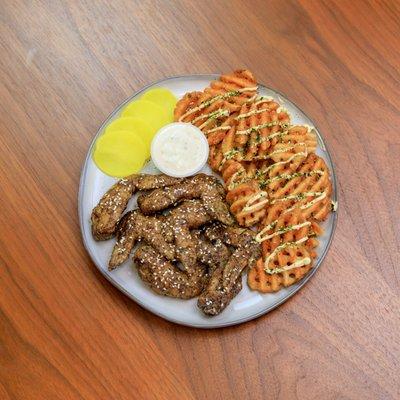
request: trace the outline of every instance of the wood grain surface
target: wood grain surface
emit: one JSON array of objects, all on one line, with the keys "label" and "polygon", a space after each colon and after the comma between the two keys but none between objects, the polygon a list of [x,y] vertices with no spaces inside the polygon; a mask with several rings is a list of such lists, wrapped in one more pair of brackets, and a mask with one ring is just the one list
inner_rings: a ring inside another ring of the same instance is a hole
[{"label": "wood grain surface", "polygon": [[[1,0],[0,10],[0,398],[5,400],[70,399],[400,399],[400,248],[400,3],[396,1],[209,1],[94,1],[54,0],[42,1]],[[259,81],[286,94],[316,122],[330,147],[338,175],[340,203],[339,221],[332,247],[322,267],[302,291],[272,313],[240,326],[210,331],[191,329],[169,323],[140,308],[105,280],[88,257],[81,242],[77,211],[77,194],[80,172],[89,144],[102,121],[122,101],[145,84],[171,75],[228,71],[241,67],[251,68]]]}]

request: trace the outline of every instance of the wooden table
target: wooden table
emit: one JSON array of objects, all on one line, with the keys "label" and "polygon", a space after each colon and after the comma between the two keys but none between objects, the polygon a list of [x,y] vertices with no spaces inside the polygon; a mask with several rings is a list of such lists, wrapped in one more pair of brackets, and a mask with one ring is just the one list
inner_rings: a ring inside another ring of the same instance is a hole
[{"label": "wooden table", "polygon": [[[66,1],[29,2],[3,0],[0,12],[0,267],[0,399],[21,399],[400,399],[400,390],[399,243],[400,235],[400,3],[394,0],[370,3],[366,1],[216,1],[198,2]],[[228,71],[247,66],[261,82],[283,92],[316,121],[331,149],[339,180],[340,210],[337,232],[324,265],[298,295],[268,315],[237,327],[206,331],[177,326],[148,313],[113,287],[97,270],[82,246],[77,213],[77,194],[80,172],[90,141],[108,113],[141,86],[170,75]]]}]

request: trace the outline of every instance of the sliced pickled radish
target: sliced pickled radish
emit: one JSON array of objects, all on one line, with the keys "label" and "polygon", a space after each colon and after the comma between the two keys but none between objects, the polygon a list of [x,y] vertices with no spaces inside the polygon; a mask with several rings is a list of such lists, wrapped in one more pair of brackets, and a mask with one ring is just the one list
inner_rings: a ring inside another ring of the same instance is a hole
[{"label": "sliced pickled radish", "polygon": [[149,149],[139,135],[135,133],[121,130],[122,131],[113,131],[105,133],[97,140],[92,156],[95,163],[100,170],[106,174],[115,177],[124,177],[140,171],[149,155]]},{"label": "sliced pickled radish", "polygon": [[175,106],[177,102],[177,99],[171,91],[165,88],[153,88],[144,93],[141,97],[141,100],[145,100],[150,101],[162,107],[167,111],[168,115],[173,117],[173,113]]},{"label": "sliced pickled radish", "polygon": [[150,146],[152,140],[156,132],[149,123],[138,117],[120,117],[111,122],[105,129],[105,133],[116,131],[126,131],[133,132],[139,135],[146,145]]},{"label": "sliced pickled radish", "polygon": [[122,117],[137,117],[142,119],[152,127],[157,132],[162,126],[166,125],[172,121],[172,116],[169,116],[168,112],[166,111],[160,106],[152,102],[145,100],[138,100],[132,102],[128,104],[122,112]]}]

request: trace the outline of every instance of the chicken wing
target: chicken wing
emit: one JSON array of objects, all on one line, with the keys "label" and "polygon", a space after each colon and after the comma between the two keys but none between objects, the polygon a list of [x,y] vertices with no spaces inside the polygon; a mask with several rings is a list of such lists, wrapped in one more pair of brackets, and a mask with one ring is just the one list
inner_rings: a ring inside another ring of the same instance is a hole
[{"label": "chicken wing", "polygon": [[255,240],[256,232],[249,229],[237,226],[226,227],[219,223],[215,223],[206,227],[204,231],[205,235],[209,240],[214,241],[218,240],[223,242],[234,247],[241,247],[251,243]]},{"label": "chicken wing", "polygon": [[134,258],[140,278],[145,282],[157,293],[171,297],[183,299],[189,299],[198,296],[203,289],[206,278],[206,269],[197,263],[191,274],[181,271],[172,263],[165,258],[153,248],[151,246],[143,245],[136,251]]},{"label": "chicken wing", "polygon": [[183,270],[191,274],[192,267],[196,267],[197,259],[196,245],[193,240],[190,230],[201,226],[210,221],[211,218],[205,209],[201,201],[197,200],[188,200],[172,210],[165,220],[167,224],[173,232],[175,241],[176,251],[176,258],[181,262]]},{"label": "chicken wing", "polygon": [[165,174],[152,175],[148,174],[141,174],[136,176],[136,186],[137,190],[150,190],[169,186],[177,184],[182,181],[182,178],[177,178],[165,175]]},{"label": "chicken wing", "polygon": [[217,268],[226,264],[230,257],[231,253],[226,245],[220,241],[216,239],[212,244],[212,242],[203,237],[203,232],[200,230],[196,230],[192,232],[192,238],[196,246],[197,260],[202,263],[208,266],[209,270],[208,273],[210,274]]},{"label": "chicken wing", "polygon": [[203,174],[199,174],[185,180],[178,184],[163,188],[154,190],[147,194],[142,194],[138,199],[138,203],[139,207],[144,214],[152,214],[168,208],[181,201],[192,199],[201,199],[207,211],[211,217],[220,221],[225,224],[229,225],[233,224],[233,219],[229,212],[228,208],[223,199],[224,191],[222,186],[216,178]]},{"label": "chicken wing", "polygon": [[230,302],[240,291],[242,287],[242,280],[241,276],[243,271],[247,266],[251,266],[260,255],[260,245],[254,241],[254,233],[250,230],[237,227],[225,227],[220,224],[215,224],[205,229],[205,235],[215,243],[219,241],[236,248],[226,264],[221,265],[214,270],[205,289],[199,297],[198,302],[198,306],[206,315],[216,315],[223,311]]},{"label": "chicken wing", "polygon": [[133,248],[137,241],[142,240],[153,247],[165,257],[170,260],[174,260],[176,255],[175,248],[172,242],[174,237],[172,231],[165,222],[166,217],[154,217],[144,216],[136,210],[126,213],[118,225],[117,236],[117,240],[112,253],[109,263],[109,270],[113,270],[124,262],[129,256]]},{"label": "chicken wing", "polygon": [[91,219],[93,237],[97,240],[106,240],[112,237],[116,233],[117,225],[132,195],[138,190],[146,190],[155,189],[179,183],[181,179],[167,176],[162,174],[160,175],[134,174],[119,181],[110,188],[103,196],[92,212]]},{"label": "chicken wing", "polygon": [[123,263],[128,257],[137,241],[142,240],[152,246],[170,261],[179,260],[182,264],[184,270],[189,271],[197,261],[195,245],[192,240],[190,229],[197,228],[212,220],[199,200],[185,201],[184,203],[172,210],[168,216],[146,216],[142,214],[137,210],[126,213],[119,223],[117,231],[117,240],[112,253],[109,263],[109,269],[112,270]]},{"label": "chicken wing", "polygon": [[106,240],[112,237],[115,233],[117,225],[130,199],[135,191],[136,191],[135,180],[128,177],[127,179],[122,179],[112,186],[103,196],[92,212],[91,219],[92,231],[93,237],[97,240]]}]

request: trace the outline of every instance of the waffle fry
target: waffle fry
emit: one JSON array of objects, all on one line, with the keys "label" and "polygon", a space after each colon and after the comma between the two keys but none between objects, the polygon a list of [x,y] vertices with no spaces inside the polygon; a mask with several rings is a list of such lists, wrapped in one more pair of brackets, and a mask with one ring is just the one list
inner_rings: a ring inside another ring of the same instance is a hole
[{"label": "waffle fry", "polygon": [[[277,163],[268,166],[258,166],[256,162],[249,163],[246,170],[245,163],[232,160],[225,163],[222,171],[222,175],[228,190],[227,198],[231,211],[238,220],[239,224],[246,226],[260,222],[268,209],[280,204],[286,213],[298,207],[306,219],[318,221],[325,219],[329,212],[331,206],[330,195],[332,190],[326,165],[321,158],[312,153],[308,156],[298,165],[298,169],[294,169],[290,163],[281,164]],[[267,171],[264,176],[263,171]]]},{"label": "waffle fry", "polygon": [[229,125],[230,129],[223,127],[219,129],[227,129],[226,135],[221,136],[223,144],[212,152],[214,162],[211,163],[219,171],[226,160],[231,158],[240,161],[244,161],[265,160],[269,159],[269,149],[281,140],[282,135],[284,135],[290,119],[287,111],[279,111],[279,106],[276,102],[269,98],[265,98],[251,103],[244,104],[235,116],[230,118]]},{"label": "waffle fry", "polygon": [[248,104],[244,104],[241,109],[239,114],[236,118],[238,122],[235,134],[235,147],[239,149],[243,156],[243,160],[250,161],[257,159],[265,159],[268,155],[268,149],[278,141],[280,135],[288,126],[290,118],[286,111],[278,111],[279,105],[271,99],[267,98]]},{"label": "waffle fry", "polygon": [[221,75],[219,80],[212,82],[210,86],[214,89],[219,88],[223,88],[225,91],[234,90],[238,88],[253,87],[258,85],[255,79],[253,74],[248,70],[243,69],[241,70],[236,70],[229,74],[225,74]]},{"label": "waffle fry", "polygon": [[260,242],[265,254],[271,246],[268,241],[275,237],[282,240],[285,239],[284,233],[288,226],[300,226],[301,229],[308,228],[300,233],[305,233],[308,238],[304,244],[312,258],[316,257],[315,249],[318,245],[317,235],[318,236],[322,234],[322,230],[317,222],[307,220],[299,209],[294,209],[288,213],[284,204],[279,203],[267,208],[265,217],[261,222],[258,228],[258,232],[256,237],[256,241]]},{"label": "waffle fry", "polygon": [[209,149],[209,154],[208,163],[212,169],[213,171],[217,172],[219,171],[224,160],[224,156],[221,150],[221,144],[216,144],[218,145],[210,146]]},{"label": "waffle fry", "polygon": [[[247,182],[239,184],[232,190],[228,192],[226,199],[230,206],[230,210],[235,217],[239,225],[248,227],[256,224],[265,216],[266,208],[265,209],[266,192],[260,190],[259,186],[256,180],[253,179]],[[255,196],[258,196],[256,202],[255,200],[251,207],[246,207],[246,206],[250,200],[255,198]]]},{"label": "waffle fry", "polygon": [[[262,251],[263,257],[258,260],[256,266],[249,271],[248,276],[248,283],[250,288],[264,293],[277,291],[282,287],[286,287],[291,285],[300,280],[312,267],[315,243],[310,243],[308,235],[310,231],[311,222],[306,220],[298,209],[290,213],[282,214],[257,234],[256,240],[262,243]],[[274,218],[273,213],[269,213],[267,220]]]},{"label": "waffle fry", "polygon": [[219,80],[211,82],[211,85],[202,92],[192,92],[187,94],[178,102],[174,112],[174,117],[176,121],[193,123],[201,129],[205,131],[218,127],[231,114],[239,110],[243,104],[254,99],[256,95],[257,87],[256,81],[250,71],[244,70],[237,70],[230,74],[222,75]]},{"label": "waffle fry", "polygon": [[[209,163],[212,169],[217,172],[221,169],[223,164],[227,160],[224,157],[224,151],[228,154],[231,147],[229,143],[234,135],[235,130],[236,126],[236,122],[234,116],[232,115],[225,120],[220,126],[214,128],[207,131],[206,134],[210,148],[209,157]],[[224,149],[228,148],[228,151],[224,150]],[[232,156],[234,155],[232,152]]]},{"label": "waffle fry", "polygon": [[206,88],[204,92],[213,96],[239,91],[240,95],[234,95],[226,96],[226,98],[229,102],[240,106],[246,102],[247,102],[255,97],[258,86],[253,74],[247,70],[237,70],[229,74],[222,74],[219,79],[210,83],[210,88]]},{"label": "waffle fry", "polygon": [[174,117],[175,121],[178,121],[181,116],[189,109],[191,109],[197,106],[201,100],[200,99],[203,94],[202,92],[196,91],[194,92],[190,92],[185,94],[182,99],[180,99],[177,103],[175,107],[174,113]]},{"label": "waffle fry", "polygon": [[269,170],[267,179],[263,181],[262,186],[266,186],[268,192],[271,200],[270,205],[280,202],[285,202],[288,212],[294,208],[299,208],[302,212],[305,218],[320,221],[325,220],[331,209],[331,197],[332,187],[329,176],[329,171],[323,159],[311,152],[301,163],[298,168],[294,171],[289,164],[278,165],[274,168]]},{"label": "waffle fry", "polygon": [[[271,274],[265,272],[263,259],[259,259],[257,262],[255,267],[248,272],[248,284],[251,289],[264,293],[269,293],[278,291],[283,287],[287,287],[297,282],[305,276],[307,272],[311,269],[311,265],[307,265],[291,270],[293,271],[284,271]],[[297,246],[286,249],[286,253],[284,256],[280,255],[280,260],[278,263],[277,267],[289,265],[293,263],[296,258],[308,258],[308,252],[304,246],[297,245]]]},{"label": "waffle fry", "polygon": [[292,168],[295,169],[304,158],[310,153],[315,152],[317,144],[317,138],[314,130],[306,126],[291,126],[280,138],[280,140],[273,146],[268,154],[268,158],[272,160],[275,163],[279,163],[283,164],[290,163]]},{"label": "waffle fry", "polygon": [[228,117],[225,121],[218,126],[208,130],[205,132],[208,142],[210,146],[215,146],[223,142],[225,139],[229,134],[233,129],[236,125],[236,121],[234,115]]},{"label": "waffle fry", "polygon": [[249,162],[247,163],[243,162],[239,162],[232,159],[225,162],[222,168],[221,173],[226,186],[228,191],[232,190],[239,184],[247,182],[255,178],[257,169],[257,164],[254,162]]},{"label": "waffle fry", "polygon": [[[242,160],[242,155],[239,149],[235,148],[235,142],[236,122],[233,117],[229,121],[229,130],[227,130],[222,139],[222,141],[214,146],[210,146],[210,151],[209,162],[212,169],[217,172],[221,171],[226,161],[231,160]],[[225,122],[228,123],[228,120]]]}]

